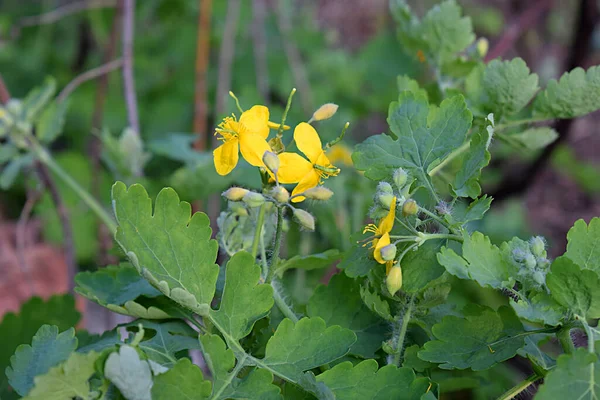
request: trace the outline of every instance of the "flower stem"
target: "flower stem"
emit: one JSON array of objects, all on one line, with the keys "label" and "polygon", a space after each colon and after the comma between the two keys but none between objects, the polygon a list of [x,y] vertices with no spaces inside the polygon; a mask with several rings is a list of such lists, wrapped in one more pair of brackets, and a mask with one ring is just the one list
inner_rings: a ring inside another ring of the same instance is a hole
[{"label": "flower stem", "polygon": [[533,374],[506,392],[497,399],[500,400],[510,400],[515,398],[521,393],[526,390],[537,381],[544,377],[538,374]]},{"label": "flower stem", "polygon": [[282,137],[287,115],[291,106],[292,100],[293,97],[296,91],[296,88],[293,88],[289,95],[285,110],[282,116],[281,124],[278,130],[277,136],[281,138]]},{"label": "flower stem", "polygon": [[496,125],[495,129],[496,131],[503,130],[505,129],[513,126],[526,124],[545,121],[549,121],[551,119],[545,118],[527,118],[529,119],[525,119],[509,121],[505,122],[506,123]]},{"label": "flower stem", "polygon": [[256,224],[251,253],[254,259],[256,259],[258,251],[259,242],[262,235],[262,228],[264,224],[265,215],[266,211],[266,207],[267,203],[263,203],[260,208]]},{"label": "flower stem", "polygon": [[428,240],[435,239],[447,239],[454,240],[460,242],[464,242],[464,238],[462,236],[454,234],[432,234],[420,233],[418,242],[420,246],[421,245]]},{"label": "flower stem", "polygon": [[570,334],[571,326],[565,326],[555,334],[563,350],[566,354],[570,354],[575,351],[575,347]]},{"label": "flower stem", "polygon": [[388,364],[392,364],[399,367],[402,359],[404,343],[408,327],[413,309],[414,301],[414,294],[410,299],[406,310],[402,316],[402,319],[397,319],[396,322],[399,326],[399,331],[397,335],[394,335],[393,342],[393,348],[395,352],[393,358],[391,362],[388,361]]},{"label": "flower stem", "polygon": [[279,261],[280,250],[281,248],[283,236],[283,220],[284,208],[278,206],[277,211],[277,222],[274,248],[268,275],[267,280],[268,282],[272,279],[276,266]]},{"label": "flower stem", "polygon": [[421,212],[432,218],[443,226],[450,230],[450,227],[446,221],[445,221],[434,213],[425,208],[419,206],[419,212]]}]

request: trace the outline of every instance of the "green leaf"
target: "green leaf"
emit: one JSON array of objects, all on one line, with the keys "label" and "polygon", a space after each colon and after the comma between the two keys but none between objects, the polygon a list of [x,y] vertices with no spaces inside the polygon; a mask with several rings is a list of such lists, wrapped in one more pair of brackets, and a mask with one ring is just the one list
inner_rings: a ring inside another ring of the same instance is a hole
[{"label": "green leaf", "polygon": [[360,291],[361,297],[366,307],[378,315],[382,318],[387,321],[393,321],[394,319],[390,311],[390,306],[388,302],[380,297],[376,291],[372,292],[370,290],[367,286],[362,286]]},{"label": "green leaf", "polygon": [[400,75],[397,79],[398,92],[408,91],[412,92],[417,95],[427,97],[427,90],[420,88],[419,83],[415,80],[405,75]]},{"label": "green leaf", "polygon": [[367,276],[370,270],[378,265],[372,256],[372,251],[367,246],[363,246],[361,243],[357,243],[357,241],[364,237],[361,233],[350,236],[350,240],[353,246],[345,253],[337,268],[343,269],[346,275],[352,278]]},{"label": "green leaf", "polygon": [[209,399],[212,390],[211,382],[204,379],[202,372],[199,367],[191,363],[189,359],[184,358],[180,360],[168,371],[155,377],[151,393],[154,400],[194,400]]},{"label": "green leaf", "polygon": [[248,252],[239,252],[232,257],[227,264],[226,270],[225,287],[219,310],[211,310],[212,319],[222,333],[227,333],[233,340],[238,340],[248,335],[256,321],[264,317],[273,306],[273,290],[270,284],[259,284],[261,269],[254,263],[254,259]]},{"label": "green leaf", "polygon": [[112,136],[108,130],[103,131],[101,137],[103,148],[102,157],[104,161],[113,171],[116,175],[125,178],[136,177],[142,175],[143,169],[152,156],[144,151],[144,145],[139,135],[132,128],[125,128],[118,139]]},{"label": "green leaf", "polygon": [[569,258],[582,268],[592,270],[600,275],[600,218],[597,217],[592,219],[588,225],[581,219],[575,222],[574,226],[570,229],[567,235],[568,244],[565,256]]},{"label": "green leaf", "polygon": [[557,302],[583,318],[600,318],[600,279],[596,273],[592,271],[584,269],[580,269],[572,260],[563,256],[556,259],[552,264],[550,273],[546,278],[546,283],[550,291],[552,296]]},{"label": "green leaf", "polygon": [[578,348],[573,354],[564,354],[558,357],[557,365],[546,377],[543,385],[541,385],[535,398],[537,400],[573,399],[590,400],[597,399],[600,395],[600,365],[597,354],[590,353],[583,348]]},{"label": "green leaf", "polygon": [[30,122],[35,121],[41,112],[51,99],[56,91],[56,81],[52,77],[47,77],[41,87],[38,87],[31,90],[23,100],[22,107],[22,119]]},{"label": "green leaf", "polygon": [[429,106],[427,100],[424,96],[405,91],[400,94],[399,101],[390,103],[388,118],[388,123],[392,132],[397,136],[398,140],[383,134],[372,136],[357,146],[352,158],[357,169],[365,172],[366,176],[374,180],[381,180],[390,177],[395,169],[401,167],[411,171],[420,183],[429,188],[433,188],[428,172],[436,165],[443,160],[454,150],[464,143],[468,131],[471,126],[472,114],[468,109],[462,96],[457,96],[444,100],[438,108]]},{"label": "green leaf", "polygon": [[418,355],[422,360],[438,363],[441,369],[463,369],[470,368],[476,371],[488,369],[495,364],[514,357],[518,350],[524,346],[523,327],[518,318],[510,308],[506,306],[500,307],[497,312],[486,307],[473,305],[465,311],[465,317],[447,316],[443,318],[441,322],[433,326],[432,330],[437,340],[426,342]]},{"label": "green leaf", "polygon": [[7,190],[12,186],[22,169],[29,166],[33,163],[33,158],[31,154],[26,154],[28,155],[14,157],[8,164],[3,167],[0,176],[0,189]]},{"label": "green leaf", "polygon": [[402,290],[408,293],[415,293],[421,290],[425,287],[432,281],[440,277],[444,272],[443,266],[438,262],[437,255],[442,247],[444,241],[438,240],[431,240],[424,243],[415,251],[409,251],[402,260],[401,264],[403,280]]},{"label": "green leaf", "polygon": [[317,317],[312,318],[303,318],[295,324],[287,318],[280,323],[272,338],[268,341],[264,358],[259,365],[275,372],[280,376],[287,376],[289,381],[297,382],[302,378],[303,372],[334,361],[346,354],[357,339],[356,335],[350,330],[337,326],[331,326],[327,328],[324,320]]},{"label": "green leaf", "polygon": [[43,325],[33,337],[31,345],[20,345],[16,350],[15,354],[11,358],[11,366],[6,369],[6,375],[10,384],[17,393],[24,396],[34,387],[34,377],[45,374],[52,367],[66,360],[77,347],[77,341],[74,329],[72,328],[59,334],[58,326]]},{"label": "green leaf", "polygon": [[538,344],[542,341],[547,341],[556,336],[547,334],[533,334],[525,337],[525,346],[517,352],[518,354],[531,360],[536,364],[533,365],[540,367],[545,371],[552,369],[556,365],[556,361],[540,348]]},{"label": "green leaf", "polygon": [[451,223],[455,223],[462,225],[472,221],[476,221],[482,219],[485,214],[489,209],[491,205],[493,198],[484,195],[470,203],[468,207],[456,207],[452,208],[450,216],[445,218]]},{"label": "green leaf", "polygon": [[429,380],[425,378],[417,378],[411,368],[398,368],[392,365],[388,365],[379,369],[376,360],[366,360],[354,366],[349,362],[344,362],[317,376],[317,381],[325,383],[333,392],[337,400],[385,400],[389,399],[408,400],[417,400],[428,391]]},{"label": "green leaf", "polygon": [[536,116],[548,118],[572,118],[584,115],[592,112],[600,108],[600,67],[594,66],[585,71],[579,67],[562,75],[559,81],[551,80],[545,89],[538,94],[534,102],[533,111]]},{"label": "green leaf", "polygon": [[461,167],[457,173],[452,185],[455,195],[461,197],[470,197],[475,199],[481,194],[481,189],[479,182],[482,169],[488,165],[491,157],[488,149],[492,140],[493,130],[493,117],[490,113],[485,124],[478,132],[473,134],[469,143],[469,150],[464,157]]},{"label": "green leaf", "polygon": [[509,300],[510,304],[515,311],[517,315],[521,318],[534,323],[539,323],[547,325],[555,326],[559,325],[561,320],[565,316],[566,310],[552,298],[552,297],[545,293],[535,293],[528,299],[520,299],[516,302],[512,299]]},{"label": "green leaf", "polygon": [[341,258],[341,253],[336,249],[331,249],[324,252],[305,256],[297,255],[279,264],[275,270],[275,273],[282,277],[284,272],[290,269],[298,269],[309,270],[326,268]]},{"label": "green leaf", "polygon": [[538,77],[535,73],[531,75],[527,64],[520,58],[516,58],[510,61],[493,60],[487,66],[483,74],[483,88],[487,96],[487,100],[488,110],[493,112],[500,118],[517,113],[525,107],[535,95],[538,89]]},{"label": "green leaf", "polygon": [[116,239],[140,274],[147,279],[164,294],[180,304],[202,315],[206,315],[214,295],[219,268],[215,263],[218,246],[217,242],[211,239],[211,230],[208,217],[202,213],[195,213],[190,219],[191,207],[189,203],[181,202],[173,189],[167,188],[161,190],[156,199],[154,213],[152,211],[152,202],[144,188],[137,184],[130,186],[128,190],[123,183],[117,182],[113,187],[112,193],[114,209],[118,224]]},{"label": "green leaf", "polygon": [[433,283],[423,291],[418,302],[418,308],[425,309],[429,309],[445,303],[451,290],[451,284],[443,281]]},{"label": "green leaf", "polygon": [[131,400],[151,400],[151,391],[153,383],[151,369],[147,361],[141,360],[135,348],[127,345],[122,345],[118,352],[114,352],[109,355],[104,366],[104,376],[115,385],[126,399]]},{"label": "green leaf", "polygon": [[462,257],[458,255],[451,249],[444,247],[438,255],[438,260],[446,269],[450,273],[462,279],[473,279],[483,286],[489,286],[494,288],[513,287],[510,283],[511,278],[510,271],[511,267],[503,257],[500,249],[491,243],[489,238],[479,232],[474,232],[471,236],[464,234],[463,252]]},{"label": "green leaf", "polygon": [[333,276],[328,285],[322,285],[316,288],[307,307],[307,316],[312,317],[321,317],[328,326],[337,325],[351,330],[357,335],[357,340],[350,349],[350,354],[366,358],[374,358],[377,351],[386,337],[386,324],[363,304],[358,286],[353,279],[349,278],[342,274],[338,274]]},{"label": "green leaf", "polygon": [[543,148],[554,142],[558,138],[559,134],[553,129],[549,127],[537,127],[528,129],[523,132],[516,134],[510,135],[509,137],[516,140],[523,145],[526,149],[533,150],[538,150]]},{"label": "green leaf", "polygon": [[51,143],[62,133],[68,108],[68,101],[64,101],[60,103],[54,101],[47,107],[46,107],[42,113],[36,128],[36,135],[41,142],[47,144]]},{"label": "green leaf", "polygon": [[85,399],[93,398],[90,389],[90,385],[88,381],[94,372],[94,365],[100,353],[90,352],[85,354],[79,353],[72,353],[64,363],[52,368],[44,375],[39,376],[35,378],[35,386],[24,400],[60,400],[76,398]]},{"label": "green leaf", "polygon": [[411,368],[418,372],[423,373],[427,369],[434,367],[436,365],[426,361],[420,359],[417,354],[420,349],[419,345],[413,345],[408,347],[404,350],[403,359],[403,367]]},{"label": "green leaf", "polygon": [[78,341],[78,345],[77,352],[82,353],[87,353],[91,351],[101,352],[116,345],[121,343],[119,332],[117,330],[107,331],[101,335],[91,334],[84,330],[78,330],[76,334]]}]

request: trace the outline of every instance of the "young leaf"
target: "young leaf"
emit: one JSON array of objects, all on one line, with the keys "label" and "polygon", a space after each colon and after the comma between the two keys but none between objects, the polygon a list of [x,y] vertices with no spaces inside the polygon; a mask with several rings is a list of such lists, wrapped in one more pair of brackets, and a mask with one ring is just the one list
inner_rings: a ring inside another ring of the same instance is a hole
[{"label": "young leaf", "polygon": [[575,399],[581,399],[592,400],[600,397],[600,364],[598,361],[598,355],[594,353],[589,353],[585,348],[578,348],[573,354],[564,354],[558,357],[557,366],[547,375],[534,400]]},{"label": "young leaf", "polygon": [[600,279],[596,273],[589,270],[581,269],[567,257],[563,256],[556,259],[552,264],[550,274],[547,275],[546,282],[552,296],[557,302],[583,318],[600,318]]},{"label": "young leaf", "polygon": [[364,171],[366,176],[374,180],[380,180],[391,176],[393,170],[401,167],[411,171],[420,182],[428,188],[433,187],[428,173],[432,167],[443,160],[454,150],[464,143],[468,131],[471,126],[472,114],[467,108],[463,97],[459,95],[444,100],[439,107],[429,107],[427,100],[424,96],[405,91],[400,94],[398,102],[391,102],[388,117],[388,123],[392,132],[397,136],[398,140],[383,134],[372,136],[357,146],[352,158],[357,169]]},{"label": "young leaf", "polygon": [[341,253],[336,249],[331,249],[324,252],[305,256],[297,255],[289,259],[284,261],[277,266],[275,273],[282,277],[284,272],[290,269],[300,269],[309,270],[325,268],[341,258]]},{"label": "young leaf", "polygon": [[47,144],[51,143],[62,133],[65,121],[65,117],[68,109],[68,101],[64,101],[60,103],[54,101],[43,111],[37,124],[36,135],[41,142]]},{"label": "young leaf", "polygon": [[500,249],[491,243],[489,238],[479,232],[474,232],[471,236],[464,234],[463,252],[462,257],[458,255],[451,249],[444,247],[438,255],[438,260],[446,269],[450,273],[462,279],[473,279],[483,286],[490,286],[494,288],[513,287],[509,283],[511,276],[510,272],[511,266],[503,257]]},{"label": "young leaf", "polygon": [[440,251],[444,242],[440,240],[432,240],[424,243],[415,251],[408,252],[404,257],[401,263],[403,281],[402,290],[408,293],[415,293],[421,290],[425,287],[432,281],[440,277],[444,272],[443,266],[438,262],[437,255]]},{"label": "young leaf", "polygon": [[476,371],[488,369],[495,364],[515,356],[518,350],[524,346],[524,329],[518,318],[510,308],[505,306],[500,307],[497,312],[486,307],[474,305],[465,311],[465,317],[447,316],[439,323],[433,326],[433,333],[438,340],[426,342],[418,355],[422,360],[438,363],[441,369],[463,369],[470,368]]},{"label": "young leaf", "polygon": [[600,67],[594,66],[585,71],[579,67],[562,75],[559,81],[551,80],[545,89],[536,96],[533,109],[534,115],[547,118],[572,118],[584,115],[594,111],[600,108]]},{"label": "young leaf", "polygon": [[534,323],[539,323],[553,326],[557,326],[565,315],[566,310],[545,292],[532,294],[529,299],[514,301],[513,298],[509,300],[510,304],[515,311],[517,315],[521,318]]},{"label": "young leaf", "polygon": [[254,263],[254,259],[248,252],[239,252],[232,257],[227,264],[226,270],[225,287],[219,310],[210,310],[213,321],[218,327],[220,331],[227,334],[234,340],[238,340],[248,335],[256,321],[266,316],[273,305],[273,290],[270,284],[259,284],[261,269]]},{"label": "young leaf", "polygon": [[19,174],[22,169],[29,166],[34,162],[33,158],[31,154],[28,154],[23,156],[15,156],[7,165],[3,167],[0,176],[0,189],[6,190],[10,188],[15,181]]},{"label": "young leaf", "polygon": [[417,81],[405,75],[400,75],[397,79],[398,92],[410,91],[417,95],[427,97],[428,95],[426,90],[421,88],[420,87]]},{"label": "young leaf", "polygon": [[33,337],[31,345],[20,345],[16,350],[15,354],[11,358],[11,366],[6,369],[6,375],[10,384],[17,393],[24,396],[33,388],[35,377],[46,373],[52,367],[66,360],[77,347],[77,341],[74,329],[72,328],[59,334],[58,326],[43,325]]},{"label": "young leaf", "polygon": [[86,354],[76,353],[72,353],[64,363],[52,368],[45,374],[35,378],[35,385],[28,395],[23,400],[60,400],[76,398],[85,399],[91,398],[89,380],[94,372],[94,365],[100,353],[90,352]]},{"label": "young leaf", "polygon": [[553,128],[547,127],[537,127],[528,129],[523,132],[516,134],[510,135],[510,138],[516,140],[523,145],[526,149],[533,150],[538,150],[543,148],[554,142],[558,138],[558,134]]},{"label": "young leaf", "polygon": [[392,365],[388,365],[379,369],[376,360],[366,360],[354,366],[349,362],[343,362],[317,376],[317,381],[325,383],[335,395],[335,399],[344,400],[385,400],[389,399],[408,400],[418,400],[426,393],[430,385],[428,378],[417,378],[411,368],[398,368]]},{"label": "young leaf", "polygon": [[212,389],[210,381],[204,379],[202,372],[199,367],[191,363],[189,359],[185,358],[180,360],[168,371],[155,377],[151,393],[154,400],[200,400],[210,398]]},{"label": "young leaf", "polygon": [[582,268],[592,270],[600,275],[600,218],[597,217],[592,219],[588,225],[581,219],[575,222],[574,226],[570,229],[567,235],[568,243],[565,255]]},{"label": "young leaf", "polygon": [[41,87],[37,87],[30,91],[23,100],[22,107],[22,119],[30,122],[36,120],[44,108],[48,103],[56,91],[56,81],[51,77],[47,77]]},{"label": "young leaf", "polygon": [[413,345],[408,347],[404,350],[403,359],[403,367],[411,368],[418,372],[423,373],[427,369],[437,365],[420,359],[417,354],[420,349],[419,345]]},{"label": "young leaf", "polygon": [[185,307],[189,308],[202,315],[206,315],[214,295],[219,268],[215,263],[218,246],[216,241],[211,239],[211,230],[208,217],[202,213],[195,213],[190,219],[191,207],[189,203],[181,202],[173,189],[167,188],[161,190],[156,199],[154,213],[152,211],[152,202],[144,188],[140,184],[131,185],[128,190],[122,182],[118,182],[113,185],[112,195],[115,214],[119,226],[116,235],[116,239],[138,271],[164,294]]},{"label": "young leaf", "polygon": [[482,219],[485,214],[489,209],[491,205],[493,198],[484,195],[470,203],[468,207],[465,208],[457,207],[452,208],[450,218],[446,216],[446,219],[449,219],[451,223],[455,223],[462,225],[472,221],[476,221]]},{"label": "young leaf", "polygon": [[328,285],[322,285],[316,288],[307,307],[307,316],[312,317],[322,317],[327,326],[338,325],[351,330],[357,335],[357,340],[350,349],[349,353],[365,358],[373,358],[385,339],[386,324],[365,306],[362,301],[359,289],[354,280],[349,278],[342,274],[338,274],[333,276]]},{"label": "young leaf", "polygon": [[382,318],[387,321],[393,321],[394,319],[390,311],[390,307],[388,302],[380,297],[377,292],[371,292],[367,286],[362,286],[360,290],[361,297],[366,307],[378,315]]},{"label": "young leaf", "polygon": [[114,352],[109,355],[104,366],[104,375],[108,379],[115,385],[126,399],[133,400],[151,400],[151,390],[153,385],[152,374],[150,367],[147,361],[141,360],[135,348],[127,345],[123,345],[118,352]]}]

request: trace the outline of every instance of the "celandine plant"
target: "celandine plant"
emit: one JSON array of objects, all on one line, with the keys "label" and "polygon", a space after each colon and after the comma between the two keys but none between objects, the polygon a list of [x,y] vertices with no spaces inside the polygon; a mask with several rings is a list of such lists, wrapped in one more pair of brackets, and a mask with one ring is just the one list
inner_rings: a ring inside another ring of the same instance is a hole
[{"label": "celandine plant", "polygon": [[[487,372],[518,359],[532,374],[515,386],[505,385],[500,399],[510,399],[538,384],[536,399],[597,399],[600,395],[600,367],[595,324],[600,312],[600,219],[576,222],[569,234],[566,254],[549,260],[544,238],[513,239],[498,246],[482,233],[471,230],[471,223],[483,218],[493,199],[481,193],[480,174],[490,161],[492,140],[502,141],[517,151],[535,151],[557,138],[551,127],[529,127],[532,123],[580,116],[600,108],[600,69],[575,69],[540,90],[537,78],[520,59],[483,63],[486,41],[475,41],[470,22],[452,0],[443,3],[418,20],[402,0],[391,1],[403,46],[415,55],[432,81],[423,86],[405,75],[398,78],[399,98],[389,105],[389,133],[372,136],[356,147],[352,157],[355,168],[377,184],[371,208],[361,231],[345,236],[340,270],[327,284],[313,285],[307,304],[295,304],[283,281],[288,271],[326,268],[341,256],[334,250],[309,255],[291,254],[282,259],[283,240],[292,223],[313,232],[328,215],[318,206],[335,200],[335,181],[352,172],[340,142],[348,125],[335,140],[324,145],[312,123],[329,119],[338,107],[326,103],[308,121],[286,127],[286,116],[292,104],[293,90],[280,123],[269,122],[269,109],[258,104],[245,111],[234,96],[240,115],[225,118],[215,130],[221,145],[213,152],[215,169],[221,176],[231,173],[242,157],[262,175],[260,191],[234,186],[223,192],[228,207],[219,215],[217,240],[213,239],[208,217],[180,200],[174,189],[164,188],[153,202],[142,185],[117,182],[111,191],[115,222],[55,163],[46,147],[56,135],[52,117],[57,111],[39,112],[52,96],[32,96],[0,110],[6,153],[19,160],[37,160],[47,165],[105,219],[126,259],[123,264],[76,275],[77,292],[110,310],[133,317],[134,321],[117,330],[97,337],[44,324],[29,345],[19,345],[5,373],[13,390],[28,399],[395,399],[435,399],[457,390],[471,390],[479,399],[490,396],[479,387]],[[501,302],[460,299],[462,289],[477,286],[500,293]],[[587,345],[576,348],[571,335],[583,331]],[[226,262],[216,265],[219,248]],[[195,353],[203,370],[189,358]]]}]

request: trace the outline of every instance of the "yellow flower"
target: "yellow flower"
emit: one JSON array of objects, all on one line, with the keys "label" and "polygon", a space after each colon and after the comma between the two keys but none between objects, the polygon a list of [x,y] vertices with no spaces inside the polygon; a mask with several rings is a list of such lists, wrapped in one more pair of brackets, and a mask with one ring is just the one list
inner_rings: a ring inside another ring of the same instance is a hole
[{"label": "yellow flower", "polygon": [[395,218],[396,202],[396,197],[394,197],[391,202],[389,212],[380,222],[378,226],[371,224],[368,225],[364,228],[363,233],[370,232],[375,234],[375,235],[371,242],[374,252],[373,256],[378,263],[382,264],[386,264],[386,274],[388,274],[392,267],[394,261],[384,261],[381,255],[381,249],[391,243],[389,234],[393,227]]},{"label": "yellow flower", "polygon": [[331,163],[335,164],[339,162],[340,163],[347,166],[352,166],[353,164],[351,157],[352,153],[351,149],[347,146],[341,143],[340,143],[333,146],[327,153]]},{"label": "yellow flower", "polygon": [[[280,183],[298,183],[291,195],[301,193],[322,183],[325,178],[338,175],[340,171],[337,167],[333,166],[323,150],[321,141],[316,131],[310,124],[303,122],[296,126],[294,133],[294,139],[298,148],[308,159],[307,160],[298,154],[286,152],[279,154],[280,164],[278,178]],[[292,199],[293,202],[299,202],[305,200],[304,196],[299,196]]]},{"label": "yellow flower", "polygon": [[269,128],[276,129],[281,125],[269,121],[269,111],[266,106],[256,105],[241,114],[239,121],[234,117],[226,117],[216,130],[215,135],[220,135],[219,139],[224,143],[213,151],[215,168],[220,175],[227,175],[234,169],[238,162],[240,149],[245,160],[253,166],[261,167],[265,166],[262,160],[265,151],[272,151],[266,140],[269,134]]}]

